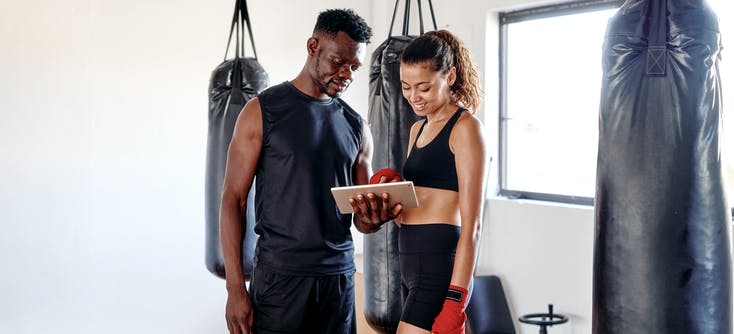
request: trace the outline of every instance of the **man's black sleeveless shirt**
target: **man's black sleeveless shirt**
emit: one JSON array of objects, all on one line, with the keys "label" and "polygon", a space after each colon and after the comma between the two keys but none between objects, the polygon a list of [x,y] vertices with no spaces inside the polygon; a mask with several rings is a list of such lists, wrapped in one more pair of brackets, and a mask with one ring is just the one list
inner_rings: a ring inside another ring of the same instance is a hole
[{"label": "man's black sleeveless shirt", "polygon": [[262,149],[256,173],[256,223],[255,230],[259,237],[256,250],[255,264],[277,272],[292,275],[331,275],[354,271],[352,238],[350,233],[351,215],[340,214],[330,191],[331,187],[353,185],[353,167],[362,143],[362,117],[339,98],[324,100],[315,99],[299,91],[288,82],[266,89],[258,96],[262,111],[263,127],[263,138]]}]

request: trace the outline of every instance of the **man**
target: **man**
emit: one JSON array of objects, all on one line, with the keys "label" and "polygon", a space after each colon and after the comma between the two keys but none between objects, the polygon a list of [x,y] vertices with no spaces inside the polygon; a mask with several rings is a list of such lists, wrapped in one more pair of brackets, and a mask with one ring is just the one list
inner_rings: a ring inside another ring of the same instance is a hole
[{"label": "man", "polygon": [[[331,187],[367,183],[371,170],[372,140],[368,127],[361,117],[339,97],[348,86],[361,65],[372,31],[364,20],[351,10],[327,10],[319,14],[312,36],[307,40],[307,61],[295,79],[267,89],[249,102],[239,116],[229,150],[220,212],[221,236],[226,272],[227,291],[226,320],[230,333],[356,333],[353,273],[353,245],[350,232],[352,217],[339,213],[330,191]],[[256,183],[256,232],[259,236],[255,253],[255,266],[248,294],[243,277],[241,253],[247,194],[254,178]],[[371,193],[365,198],[361,197],[352,205],[358,209],[353,219],[357,229],[364,233],[375,232],[384,222],[396,217],[402,210],[400,204],[388,209],[386,195],[381,200]]]}]

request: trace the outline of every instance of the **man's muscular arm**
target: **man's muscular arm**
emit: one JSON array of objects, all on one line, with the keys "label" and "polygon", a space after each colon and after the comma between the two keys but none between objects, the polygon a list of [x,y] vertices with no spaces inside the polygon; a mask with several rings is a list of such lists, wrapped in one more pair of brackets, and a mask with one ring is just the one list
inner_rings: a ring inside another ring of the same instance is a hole
[{"label": "man's muscular arm", "polygon": [[249,101],[238,117],[229,149],[220,210],[220,237],[224,260],[228,296],[225,315],[229,331],[233,334],[250,333],[253,317],[249,297],[245,285],[242,263],[242,241],[245,233],[243,222],[246,216],[247,196],[253,181],[262,145],[262,115],[259,102],[256,98]]},{"label": "man's muscular arm", "polygon": [[[380,196],[372,193],[368,193],[366,198],[360,195],[355,199],[350,199],[350,203],[354,209],[353,222],[358,231],[366,234],[375,232],[379,230],[382,224],[399,216],[402,211],[402,204],[396,204],[393,208],[389,208],[389,194],[383,194]],[[368,184],[370,176],[372,173],[371,163],[373,151],[373,146],[371,133],[368,127],[364,121],[362,144],[352,171],[354,176],[353,182],[357,185]]]}]

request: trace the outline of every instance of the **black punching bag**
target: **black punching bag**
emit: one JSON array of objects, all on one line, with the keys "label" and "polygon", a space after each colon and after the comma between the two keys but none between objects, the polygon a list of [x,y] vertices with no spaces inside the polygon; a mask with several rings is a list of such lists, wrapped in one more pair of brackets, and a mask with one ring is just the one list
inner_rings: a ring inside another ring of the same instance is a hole
[{"label": "black punching bag", "polygon": [[[370,101],[368,119],[374,140],[373,168],[378,169],[388,167],[401,171],[407,154],[410,126],[419,119],[403,96],[399,75],[401,50],[415,37],[408,36],[410,0],[406,0],[403,27],[403,35],[390,37],[375,49],[372,55],[370,65],[369,92]],[[387,222],[379,232],[364,236],[364,262],[365,300],[364,311],[366,320],[371,327],[379,333],[395,333],[400,319],[402,308],[400,277],[398,255],[397,228],[393,222]],[[392,21],[394,23],[399,1],[396,1]],[[418,0],[419,15],[422,15],[421,1]],[[429,0],[432,18],[433,14],[432,2]],[[436,29],[435,17],[432,23]],[[423,28],[421,19],[421,33]]]},{"label": "black punching bag", "polygon": [[732,296],[730,212],[725,193],[721,160],[722,100],[718,70],[720,46],[717,18],[704,0],[627,0],[608,24],[603,49],[603,80],[600,109],[595,221],[595,237],[593,283],[593,334],[732,334]]},{"label": "black punching bag", "polygon": [[[209,101],[207,155],[205,187],[206,235],[206,268],[220,278],[226,277],[219,233],[219,212],[228,150],[236,120],[246,102],[268,86],[270,78],[258,62],[254,47],[254,42],[245,0],[237,0],[230,33],[230,41],[236,29],[235,59],[227,60],[228,43],[224,61],[212,72],[209,89]],[[249,277],[253,267],[254,248],[257,238],[254,231],[254,186],[248,194],[247,207],[247,218],[243,221],[245,233],[242,250],[243,268],[245,276]],[[244,57],[244,24],[247,24],[255,58]]]}]

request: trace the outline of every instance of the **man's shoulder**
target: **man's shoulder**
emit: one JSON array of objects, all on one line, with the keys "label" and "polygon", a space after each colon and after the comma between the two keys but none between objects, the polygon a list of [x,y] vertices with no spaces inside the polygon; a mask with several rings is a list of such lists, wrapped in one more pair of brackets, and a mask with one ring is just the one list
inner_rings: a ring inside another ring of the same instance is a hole
[{"label": "man's shoulder", "polygon": [[269,87],[258,94],[258,98],[263,115],[270,114],[274,114],[271,116],[277,118],[289,112],[295,99],[293,97],[293,89],[289,82],[285,81],[285,82]]},{"label": "man's shoulder", "polygon": [[265,96],[269,96],[275,94],[279,94],[288,89],[288,83],[287,81],[279,84],[274,85],[267,88],[258,94],[259,97]]},{"label": "man's shoulder", "polygon": [[346,115],[350,116],[348,117],[359,119],[361,122],[362,118],[361,115],[345,101],[343,99],[339,98],[335,98],[334,100],[342,107]]}]

